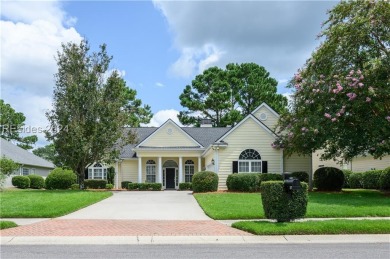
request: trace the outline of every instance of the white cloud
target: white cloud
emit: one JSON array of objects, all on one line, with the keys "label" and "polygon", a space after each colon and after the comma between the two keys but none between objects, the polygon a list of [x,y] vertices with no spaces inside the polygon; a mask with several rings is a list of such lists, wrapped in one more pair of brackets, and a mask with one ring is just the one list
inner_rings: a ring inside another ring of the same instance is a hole
[{"label": "white cloud", "polygon": [[169,109],[165,110],[161,110],[154,114],[153,118],[151,119],[150,123],[141,126],[155,127],[159,127],[160,126],[169,119],[171,119],[180,126],[182,126],[182,125],[177,117],[177,116],[179,113],[179,111],[172,109]]},{"label": "white cloud", "polygon": [[164,84],[160,82],[156,82],[155,85],[158,87],[164,87]]},{"label": "white cloud", "polygon": [[[46,128],[48,124],[47,120],[45,116],[45,111],[51,107],[51,101],[54,84],[54,79],[53,75],[56,73],[57,67],[55,59],[56,53],[60,48],[62,42],[79,42],[82,38],[74,28],[68,26],[77,20],[72,17],[67,17],[67,14],[61,9],[61,5],[57,2],[42,2],[30,1],[26,2],[12,1],[2,2],[2,18],[0,25],[2,29],[1,38],[1,97],[5,102],[10,104],[16,111],[21,112],[26,116],[26,125],[37,127]],[[45,141],[43,134],[39,134],[39,140],[38,145],[43,145]]]},{"label": "white cloud", "polygon": [[291,78],[296,70],[303,65],[318,43],[315,39],[321,28],[321,24],[326,18],[326,10],[336,4],[337,2],[287,1],[165,1],[154,0],[154,5],[166,19],[174,38],[174,47],[179,51],[180,55],[169,70],[173,75],[185,77],[193,77],[195,73],[200,73],[205,69],[211,66],[223,67],[229,63],[255,62],[263,66],[270,72],[272,77],[279,78]]}]

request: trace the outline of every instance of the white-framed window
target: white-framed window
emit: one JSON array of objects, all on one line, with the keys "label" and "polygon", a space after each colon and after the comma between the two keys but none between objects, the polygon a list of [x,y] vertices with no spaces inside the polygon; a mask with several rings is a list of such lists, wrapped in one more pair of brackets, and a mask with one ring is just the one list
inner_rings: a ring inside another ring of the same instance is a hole
[{"label": "white-framed window", "polygon": [[107,179],[107,167],[103,165],[100,163],[95,163],[89,167],[88,168],[88,179]]},{"label": "white-framed window", "polygon": [[154,160],[148,160],[146,163],[146,182],[153,183],[157,182],[156,181],[156,164]]},{"label": "white-framed window", "polygon": [[194,173],[194,164],[193,160],[187,160],[185,163],[185,182],[192,182],[192,178]]},{"label": "white-framed window", "polygon": [[240,154],[238,164],[238,172],[241,173],[261,173],[262,171],[262,163],[260,154],[255,150],[253,149],[246,149]]},{"label": "white-framed window", "polygon": [[29,168],[24,168],[23,166],[22,171],[22,175],[25,176],[29,175],[30,173],[30,172]]}]

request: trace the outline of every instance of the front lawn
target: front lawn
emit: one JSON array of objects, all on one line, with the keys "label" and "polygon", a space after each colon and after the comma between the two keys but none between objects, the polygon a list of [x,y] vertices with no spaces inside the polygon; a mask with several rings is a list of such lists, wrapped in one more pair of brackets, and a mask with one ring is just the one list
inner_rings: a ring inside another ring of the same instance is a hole
[{"label": "front lawn", "polygon": [[314,235],[337,234],[390,234],[390,220],[326,220],[324,221],[311,221],[303,222],[281,223],[254,221],[243,221],[234,223],[232,227],[258,235]]},{"label": "front lawn", "polygon": [[18,226],[15,222],[9,221],[0,221],[0,230],[2,229],[13,228],[11,227],[16,227]]},{"label": "front lawn", "polygon": [[[310,218],[333,217],[361,217],[390,216],[390,197],[378,191],[370,190],[345,190],[341,193],[309,192],[309,202],[306,217]],[[261,200],[261,193],[208,193],[204,194],[193,194],[207,215],[214,219],[248,219],[265,218]]]},{"label": "front lawn", "polygon": [[70,190],[57,190],[53,191],[45,190],[7,190],[0,193],[0,218],[49,218],[62,216],[88,206],[111,196],[111,192],[78,191]]}]

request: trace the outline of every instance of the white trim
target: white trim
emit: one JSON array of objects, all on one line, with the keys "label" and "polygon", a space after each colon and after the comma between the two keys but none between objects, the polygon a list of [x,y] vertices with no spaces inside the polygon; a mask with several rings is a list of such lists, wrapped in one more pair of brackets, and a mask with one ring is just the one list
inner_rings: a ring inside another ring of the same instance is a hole
[{"label": "white trim", "polygon": [[168,119],[167,121],[163,123],[160,127],[151,134],[135,147],[135,149],[140,147],[145,142],[160,131],[166,124],[170,122],[172,124],[183,133],[187,136],[188,136],[191,141],[195,143],[202,148],[204,148],[203,145],[202,145],[198,142],[191,136],[186,132],[171,119]]},{"label": "white trim", "polygon": [[138,183],[142,183],[142,157],[138,157]]},{"label": "white trim", "polygon": [[200,156],[198,156],[198,172],[202,171],[202,166],[201,168],[202,161],[202,157]]},{"label": "white trim", "polygon": [[178,182],[178,183],[182,183],[183,182],[182,178],[183,180],[183,174],[182,176],[183,172],[183,157],[180,156],[179,159],[179,170],[178,175],[179,173]]},{"label": "white trim", "polygon": [[263,107],[267,108],[270,112],[278,118],[280,117],[280,115],[268,105],[264,102],[256,108],[252,113],[253,114],[254,114]]},{"label": "white trim", "polygon": [[250,118],[253,120],[260,126],[268,133],[273,137],[276,138],[276,135],[267,127],[257,119],[256,118],[254,115],[250,114],[240,122],[236,125],[230,130],[217,140],[216,142],[219,142],[226,138],[228,136],[240,126],[246,121]]},{"label": "white trim", "polygon": [[280,170],[283,175],[284,172],[284,154],[283,149],[280,149]]},{"label": "white trim", "polygon": [[158,183],[161,183],[162,185],[163,181],[162,162],[162,158],[160,155],[158,158]]}]

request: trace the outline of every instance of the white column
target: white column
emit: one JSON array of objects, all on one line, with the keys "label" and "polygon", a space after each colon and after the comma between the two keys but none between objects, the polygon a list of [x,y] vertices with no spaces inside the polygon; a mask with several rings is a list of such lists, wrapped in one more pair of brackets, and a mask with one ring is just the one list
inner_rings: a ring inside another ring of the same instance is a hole
[{"label": "white column", "polygon": [[202,171],[202,166],[201,168],[202,162],[201,164],[202,160],[202,158],[200,155],[198,158],[198,172]]},{"label": "white column", "polygon": [[180,183],[184,182],[182,180],[183,176],[182,173],[183,175],[182,164],[182,157],[179,157],[179,183]]},{"label": "white column", "polygon": [[138,183],[142,183],[142,157],[138,157]]},{"label": "white column", "polygon": [[163,180],[162,167],[162,157],[158,157],[158,168],[159,166],[158,171],[158,182],[162,184]]},{"label": "white column", "polygon": [[117,159],[116,164],[115,172],[116,170],[115,177],[115,186],[118,190],[119,188],[119,172],[120,174],[119,169],[119,165],[120,167],[119,162]]},{"label": "white column", "polygon": [[215,161],[214,169],[215,173],[217,173],[218,175],[219,171],[219,148],[218,146],[215,150],[214,157],[214,163]]},{"label": "white column", "polygon": [[280,168],[282,175],[284,172],[284,156],[283,149],[280,149]]}]

